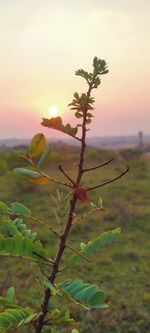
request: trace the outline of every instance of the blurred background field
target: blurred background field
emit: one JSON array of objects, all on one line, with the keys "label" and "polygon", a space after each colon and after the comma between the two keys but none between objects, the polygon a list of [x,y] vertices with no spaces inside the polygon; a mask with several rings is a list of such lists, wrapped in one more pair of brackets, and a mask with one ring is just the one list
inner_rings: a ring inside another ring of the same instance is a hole
[{"label": "blurred background field", "polygon": [[[74,231],[70,235],[70,240],[74,248],[78,249],[81,241],[87,241],[104,231],[110,230],[118,226],[123,230],[116,242],[101,249],[92,259],[92,264],[83,261],[80,265],[73,266],[62,273],[62,278],[73,278],[75,271],[78,278],[82,278],[88,282],[96,283],[108,293],[107,301],[109,308],[105,310],[89,312],[75,307],[71,308],[72,316],[81,322],[80,333],[150,333],[150,319],[149,315],[150,307],[150,243],[149,239],[150,231],[150,147],[136,148],[124,149],[117,151],[88,148],[85,164],[89,166],[103,162],[114,156],[114,162],[100,169],[85,175],[83,183],[87,187],[107,180],[117,175],[129,164],[131,170],[123,178],[113,183],[89,193],[90,201],[97,203],[98,199],[102,198],[105,211],[97,212],[74,227]],[[54,183],[46,185],[34,185],[23,177],[15,175],[12,170],[16,167],[22,166],[22,162],[18,159],[18,155],[23,152],[25,148],[8,149],[0,152],[0,200],[6,202],[9,206],[10,202],[19,201],[32,210],[32,215],[46,221],[49,225],[57,227],[52,208],[53,204],[50,195],[55,194],[57,187]],[[36,267],[33,263],[22,260],[1,257],[0,274],[0,292],[4,295],[9,286],[15,285],[17,300],[21,305],[38,307],[40,299],[35,286]],[[74,178],[77,167],[78,148],[61,143],[55,144],[47,170],[48,174],[58,179],[64,180],[58,168],[60,162]],[[50,256],[54,257],[57,239],[41,226],[30,221],[26,221],[29,228],[38,232],[38,236],[49,250]],[[78,201],[77,216],[90,210],[90,206]],[[29,332],[27,327],[16,332]],[[67,256],[71,251],[67,250]]]}]

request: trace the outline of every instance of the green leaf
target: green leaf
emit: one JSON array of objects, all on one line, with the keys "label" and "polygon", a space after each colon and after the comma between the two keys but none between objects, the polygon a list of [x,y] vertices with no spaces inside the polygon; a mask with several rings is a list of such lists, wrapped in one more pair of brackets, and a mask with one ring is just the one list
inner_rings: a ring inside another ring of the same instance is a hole
[{"label": "green leaf", "polygon": [[33,157],[38,156],[42,153],[43,153],[44,150],[46,145],[46,141],[45,136],[41,133],[37,134],[32,138],[32,139],[31,143],[29,147],[29,158],[30,156]]},{"label": "green leaf", "polygon": [[48,278],[44,278],[42,281],[43,285],[50,289],[54,296],[55,295],[60,293],[58,291],[50,281]]},{"label": "green leaf", "polygon": [[10,236],[15,236],[16,234],[20,234],[20,233],[17,228],[16,226],[11,219],[7,216],[2,216],[0,220],[1,220],[1,222],[4,226],[8,232]]},{"label": "green leaf", "polygon": [[15,167],[14,172],[23,176],[35,179],[37,178],[41,178],[41,174],[37,172],[23,168],[16,168]]},{"label": "green leaf", "polygon": [[70,192],[66,194],[63,192],[59,193],[61,192],[58,190],[56,192],[56,196],[51,195],[51,197],[56,207],[56,209],[53,207],[54,214],[57,222],[60,223],[68,214],[70,207],[70,202],[72,194],[72,192]]},{"label": "green leaf", "polygon": [[73,264],[78,262],[81,260],[82,256],[87,257],[91,256],[93,253],[94,252],[99,249],[115,240],[118,236],[122,230],[119,228],[114,229],[114,230],[102,233],[102,234],[93,240],[88,242],[89,243],[85,245],[81,251],[79,251],[79,252],[81,256],[79,256],[78,254],[72,255],[69,260],[69,262]]},{"label": "green leaf", "polygon": [[77,280],[67,280],[60,285],[60,289],[64,292],[76,302],[77,302],[85,307],[90,308],[98,308],[102,305],[104,300],[106,299],[106,295],[105,292],[101,291],[96,285],[91,285],[87,283],[85,283],[81,280],[75,279]]},{"label": "green leaf", "polygon": [[35,261],[47,264],[46,263],[47,257],[48,259],[48,254],[47,252],[39,241],[37,241],[33,243],[31,239],[18,235],[13,236],[15,237],[8,237],[6,238],[2,236],[0,236],[0,256],[8,256],[21,257],[27,259],[37,262]]},{"label": "green leaf", "polygon": [[80,245],[81,250],[85,248],[84,247],[87,245],[83,242],[81,242]]},{"label": "green leaf", "polygon": [[31,163],[32,163],[32,158],[26,157],[28,156],[21,155],[17,156],[20,157],[18,158],[26,162]]},{"label": "green leaf", "polygon": [[37,164],[37,166],[39,169],[44,167],[48,161],[50,157],[52,150],[51,145],[48,145],[44,150]]},{"label": "green leaf", "polygon": [[[16,228],[19,232],[20,233],[25,237],[30,238],[32,241],[33,242],[35,241],[37,234],[36,232],[32,233],[31,234],[31,230],[26,229],[27,227],[25,223],[23,223],[23,220],[18,218],[14,219],[16,220],[11,221],[15,226]],[[13,236],[12,233],[11,235]]]},{"label": "green leaf", "polygon": [[6,297],[0,296],[0,305],[4,307],[5,308],[18,308],[18,305],[17,305],[13,303]]},{"label": "green leaf", "polygon": [[[1,333],[5,333],[6,332],[12,328],[16,328],[20,326],[30,322],[33,318],[37,317],[37,316],[36,312],[34,315],[31,310],[32,309],[19,307],[15,309],[13,309],[11,308],[4,311],[5,312],[0,313],[0,331]],[[15,330],[16,332],[16,329]]]},{"label": "green leaf", "polygon": [[76,329],[73,329],[71,333],[78,333],[80,332]]},{"label": "green leaf", "polygon": [[22,204],[17,202],[15,202],[11,204],[10,209],[11,213],[16,214],[22,216],[31,216],[31,211],[26,207]]},{"label": "green leaf", "polygon": [[15,298],[15,291],[14,287],[10,287],[7,292],[6,297],[9,301],[13,302]]},{"label": "green leaf", "polygon": [[0,215],[4,215],[8,213],[8,206],[4,203],[0,201]]}]

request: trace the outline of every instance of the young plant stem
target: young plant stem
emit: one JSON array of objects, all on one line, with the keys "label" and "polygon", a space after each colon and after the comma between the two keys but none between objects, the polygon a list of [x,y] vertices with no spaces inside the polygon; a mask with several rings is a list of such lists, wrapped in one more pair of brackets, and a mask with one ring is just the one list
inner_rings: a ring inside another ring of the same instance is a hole
[{"label": "young plant stem", "polygon": [[66,248],[70,249],[71,250],[77,254],[83,259],[88,262],[90,262],[92,261],[86,258],[86,257],[82,255],[76,250],[67,244],[66,243]]},{"label": "young plant stem", "polygon": [[83,172],[93,171],[94,170],[102,167],[106,165],[111,163],[114,159],[113,158],[103,163],[96,166],[84,169],[83,168]]},{"label": "young plant stem", "polygon": [[104,210],[104,207],[103,209],[98,207],[95,208],[90,210],[88,213],[81,216],[75,220],[73,221],[73,225],[75,225],[80,222],[82,221],[87,217],[88,217],[94,213],[101,210]]},{"label": "young plant stem", "polygon": [[60,171],[64,174],[67,179],[72,183],[75,188],[76,186],[76,184],[71,178],[64,170],[62,166],[63,165],[59,165],[58,167]]},{"label": "young plant stem", "polygon": [[[59,270],[59,265],[61,261],[62,256],[66,247],[66,243],[70,230],[72,226],[74,215],[77,199],[75,192],[72,199],[70,203],[70,209],[66,225],[60,239],[60,241],[57,253],[55,258],[53,267],[50,274],[49,279],[52,284],[54,283],[56,276]],[[82,124],[82,133],[81,144],[79,161],[79,165],[78,172],[75,184],[77,188],[80,184],[83,172],[84,158],[85,151],[86,145],[86,122],[88,107],[85,111],[84,109]],[[45,290],[45,294],[43,303],[41,306],[42,313],[39,318],[35,324],[35,333],[39,333],[43,330],[42,329],[45,324],[45,319],[48,309],[51,293],[50,289],[46,288]],[[90,85],[89,83],[89,88],[87,94],[88,98],[90,96],[93,84],[92,82]]]},{"label": "young plant stem", "polygon": [[47,179],[51,182],[53,182],[57,184],[65,186],[71,188],[72,188],[74,187],[66,183],[59,181],[56,180],[50,177],[39,169],[35,164],[34,166],[35,168],[38,173],[42,176]]},{"label": "young plant stem", "polygon": [[125,175],[129,170],[129,166],[127,165],[126,169],[124,170],[126,171],[124,171],[119,175],[118,176],[113,178],[113,179],[107,181],[95,186],[90,188],[87,188],[86,191],[89,191],[94,190],[98,188],[102,187],[111,183],[119,179]]}]

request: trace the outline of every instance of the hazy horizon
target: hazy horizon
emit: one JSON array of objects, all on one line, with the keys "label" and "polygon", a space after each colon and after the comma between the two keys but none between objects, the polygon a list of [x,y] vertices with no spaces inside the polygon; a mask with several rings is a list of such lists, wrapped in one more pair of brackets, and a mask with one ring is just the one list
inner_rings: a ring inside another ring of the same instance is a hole
[{"label": "hazy horizon", "polygon": [[86,1],[79,2],[63,0],[59,2],[36,0],[9,1],[5,0],[0,6],[1,19],[0,24],[1,45],[0,82],[0,139],[32,137],[37,132],[42,132],[49,136],[61,138],[65,137],[60,133],[48,130],[40,125],[42,117],[49,117],[49,108],[53,105],[57,106],[60,115],[64,119],[64,123],[72,122],[73,114],[67,107],[75,91],[84,92],[87,88],[82,78],[78,78],[74,75],[75,69],[82,68],[91,71],[92,60],[95,55],[106,60],[110,71],[102,80],[101,87],[93,93],[96,100],[94,113],[95,117],[91,126],[90,136],[110,136],[135,135],[141,130],[145,135],[150,133],[150,99],[149,95],[150,77],[150,69],[148,65],[150,56],[150,27],[149,22],[150,2],[137,0],[130,1],[110,0],[104,2],[100,0]]}]

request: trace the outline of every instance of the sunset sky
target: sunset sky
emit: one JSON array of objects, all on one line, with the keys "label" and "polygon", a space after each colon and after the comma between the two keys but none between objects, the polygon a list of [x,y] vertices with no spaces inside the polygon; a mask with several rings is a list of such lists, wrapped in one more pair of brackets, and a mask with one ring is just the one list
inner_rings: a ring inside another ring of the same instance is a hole
[{"label": "sunset sky", "polygon": [[[91,70],[92,59],[95,55],[106,60],[110,71],[107,75],[102,77],[102,83],[98,91],[93,91],[96,99],[94,114],[95,118],[91,127],[90,135],[115,135],[136,134],[140,129],[146,134],[150,134],[150,0],[108,0],[104,1],[98,0],[62,0],[58,1],[46,0],[0,0],[0,114],[0,139],[9,138],[29,138],[39,131],[49,136],[54,136],[54,131],[43,128],[40,124],[42,117],[49,117],[49,109],[53,104],[59,109],[59,115],[63,117],[65,123],[73,120],[73,113],[67,107],[75,91],[84,92],[88,88],[82,79],[74,75],[75,70],[79,68]],[[57,131],[57,137],[62,136]]]}]

